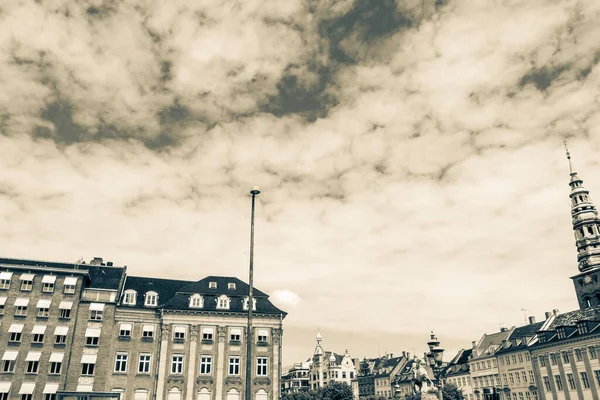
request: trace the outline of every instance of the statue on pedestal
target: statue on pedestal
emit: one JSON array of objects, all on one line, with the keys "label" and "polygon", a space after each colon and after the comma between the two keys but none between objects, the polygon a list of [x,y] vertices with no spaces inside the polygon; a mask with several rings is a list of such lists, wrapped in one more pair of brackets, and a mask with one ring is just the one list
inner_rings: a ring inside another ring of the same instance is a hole
[{"label": "statue on pedestal", "polygon": [[422,360],[415,357],[410,371],[413,377],[412,379],[413,387],[413,394],[422,393],[422,386],[424,382],[429,382],[433,388],[434,386],[433,382],[430,379],[428,375],[427,371]]}]

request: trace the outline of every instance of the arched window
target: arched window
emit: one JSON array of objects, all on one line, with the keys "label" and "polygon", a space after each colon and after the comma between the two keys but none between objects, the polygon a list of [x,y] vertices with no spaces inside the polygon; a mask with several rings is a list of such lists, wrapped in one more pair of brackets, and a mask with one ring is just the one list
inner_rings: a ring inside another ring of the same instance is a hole
[{"label": "arched window", "polygon": [[240,400],[240,392],[235,388],[231,388],[227,393],[227,395],[226,400]]},{"label": "arched window", "polygon": [[209,389],[207,388],[202,388],[199,392],[198,390],[197,400],[210,400],[211,398],[211,393]]},{"label": "arched window", "polygon": [[157,306],[158,300],[158,295],[157,293],[153,291],[148,291],[150,292],[146,292],[145,296],[145,300],[144,305],[147,306]]},{"label": "arched window", "polygon": [[181,391],[179,388],[175,387],[174,387],[169,390],[167,399],[170,400],[181,400]]},{"label": "arched window", "polygon": [[267,392],[263,389],[259,389],[256,393],[255,398],[255,400],[268,400],[268,396]]},{"label": "arched window", "polygon": [[127,290],[124,292],[123,303],[123,304],[130,305],[135,305],[136,303],[137,292],[134,290]]},{"label": "arched window", "polygon": [[222,295],[217,298],[217,309],[229,309],[230,304],[230,300],[228,296],[224,295]]},{"label": "arched window", "polygon": [[202,308],[203,306],[203,299],[201,295],[199,294],[195,294],[190,297],[190,302],[189,307],[194,308]]}]

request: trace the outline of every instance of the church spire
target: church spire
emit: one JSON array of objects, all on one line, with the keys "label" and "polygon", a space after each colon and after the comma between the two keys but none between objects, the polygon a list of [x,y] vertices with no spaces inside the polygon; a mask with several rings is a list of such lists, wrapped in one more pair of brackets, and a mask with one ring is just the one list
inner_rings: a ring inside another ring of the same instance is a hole
[{"label": "church spire", "polygon": [[600,221],[596,208],[592,202],[588,190],[583,187],[583,182],[573,170],[571,162],[571,156],[565,141],[565,147],[570,170],[570,180],[569,184],[571,188],[570,199],[571,197],[571,209],[572,221],[578,255],[578,266],[580,271],[583,272],[600,267]]}]

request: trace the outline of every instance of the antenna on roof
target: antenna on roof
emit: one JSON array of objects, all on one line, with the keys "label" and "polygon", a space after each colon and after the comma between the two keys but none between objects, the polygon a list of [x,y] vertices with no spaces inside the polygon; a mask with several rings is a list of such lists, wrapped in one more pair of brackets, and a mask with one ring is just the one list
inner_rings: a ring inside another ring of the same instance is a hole
[{"label": "antenna on roof", "polygon": [[521,308],[521,312],[522,310],[524,314],[524,319],[525,323],[528,323],[527,312],[531,310]]}]

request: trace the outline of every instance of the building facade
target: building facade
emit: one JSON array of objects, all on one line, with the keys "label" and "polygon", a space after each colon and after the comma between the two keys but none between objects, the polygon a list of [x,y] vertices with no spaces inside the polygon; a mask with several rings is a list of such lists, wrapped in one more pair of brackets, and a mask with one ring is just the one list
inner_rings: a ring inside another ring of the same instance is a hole
[{"label": "building facade", "polygon": [[342,355],[327,351],[325,351],[322,345],[322,336],[317,332],[316,341],[317,342],[310,367],[309,378],[310,389],[315,390],[326,385],[331,382],[344,382],[351,386],[352,382],[356,375],[356,365],[358,365],[358,360],[352,359],[347,351]]},{"label": "building facade", "polygon": [[282,394],[291,394],[310,390],[310,367],[311,363],[307,361],[302,363],[295,363],[287,372],[283,374],[281,380],[282,390]]},{"label": "building facade", "polygon": [[[248,285],[236,278],[211,276],[195,282],[127,276],[125,267],[116,267],[97,258],[89,264],[54,263],[25,260],[0,259],[0,302],[3,311],[0,338],[5,343],[0,374],[0,399],[35,399],[54,400],[59,392],[118,392],[123,400],[241,399],[245,391],[246,345],[247,341]],[[252,351],[251,363],[253,398],[261,400],[279,399],[280,394],[282,322],[286,314],[271,303],[263,292],[254,288]]]},{"label": "building facade", "polygon": [[472,353],[472,349],[461,349],[452,360],[444,371],[443,378],[444,384],[448,383],[452,384],[462,391],[463,395],[466,400],[474,400],[475,396],[473,390],[470,374],[469,362],[469,357]]},{"label": "building facade", "polygon": [[499,372],[495,354],[501,348],[502,342],[508,338],[512,333],[512,329],[501,328],[501,331],[493,334],[484,334],[478,342],[473,342],[471,354],[469,357],[469,368],[474,391],[473,392],[478,397],[485,400],[493,400],[495,394],[501,392],[501,385]]}]

